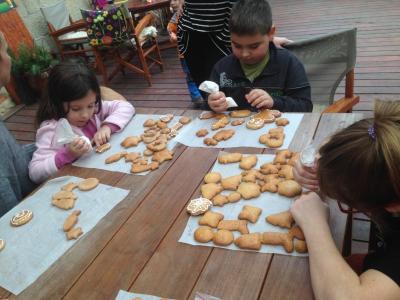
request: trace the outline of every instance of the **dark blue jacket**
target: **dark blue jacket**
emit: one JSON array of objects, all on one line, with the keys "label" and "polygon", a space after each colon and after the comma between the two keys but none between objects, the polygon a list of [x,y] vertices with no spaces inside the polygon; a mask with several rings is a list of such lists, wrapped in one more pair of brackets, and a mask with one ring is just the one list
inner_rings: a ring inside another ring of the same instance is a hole
[{"label": "dark blue jacket", "polygon": [[219,60],[215,65],[211,74],[210,80],[216,82],[227,97],[229,96],[233,98],[239,106],[239,108],[252,108],[244,96],[252,89],[258,88],[267,91],[274,101],[273,108],[284,112],[311,112],[313,107],[311,100],[311,90],[310,85],[306,76],[304,67],[300,61],[291,53],[285,49],[277,49],[272,42],[269,46],[270,56],[269,61],[260,75],[255,79],[253,83],[247,79],[241,67],[239,60],[232,54]]}]

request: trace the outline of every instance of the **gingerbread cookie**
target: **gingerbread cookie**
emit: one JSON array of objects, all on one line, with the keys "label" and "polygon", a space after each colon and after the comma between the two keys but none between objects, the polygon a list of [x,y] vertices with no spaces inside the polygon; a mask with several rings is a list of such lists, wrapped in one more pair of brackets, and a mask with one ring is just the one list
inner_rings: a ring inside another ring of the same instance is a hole
[{"label": "gingerbread cookie", "polygon": [[147,149],[148,149],[154,152],[158,152],[163,150],[166,149],[167,144],[166,143],[165,141],[161,140],[156,140],[151,143],[147,144]]},{"label": "gingerbread cookie", "polygon": [[289,124],[289,120],[285,118],[279,118],[275,120],[275,124],[278,126],[285,126]]},{"label": "gingerbread cookie", "polygon": [[217,183],[221,181],[221,174],[218,172],[209,172],[211,173],[207,173],[204,177],[204,182],[207,183]]},{"label": "gingerbread cookie", "polygon": [[211,199],[218,194],[223,190],[223,187],[215,183],[206,183],[208,184],[203,184],[200,189],[203,197],[209,199]]},{"label": "gingerbread cookie", "polygon": [[202,243],[206,243],[212,240],[214,236],[214,234],[211,228],[207,226],[201,226],[197,228],[194,233],[194,239],[198,242]]},{"label": "gingerbread cookie", "polygon": [[67,232],[66,233],[67,240],[76,239],[81,235],[83,234],[82,228],[81,227],[77,227],[72,229]]},{"label": "gingerbread cookie", "polygon": [[191,123],[191,118],[186,116],[182,116],[179,120],[180,123],[184,125],[189,123],[190,121]]},{"label": "gingerbread cookie", "polygon": [[165,122],[163,123],[168,123],[173,119],[174,115],[172,114],[167,114],[167,115],[160,117],[160,121]]},{"label": "gingerbread cookie", "polygon": [[231,231],[222,229],[220,230],[218,230],[215,234],[214,232],[213,242],[214,244],[222,246],[227,246],[231,244],[233,242],[234,238],[233,234]]},{"label": "gingerbread cookie", "polygon": [[221,220],[218,224],[218,229],[223,229],[231,231],[238,231],[242,234],[248,234],[249,232],[247,226],[247,221],[245,220]]},{"label": "gingerbread cookie", "polygon": [[153,151],[147,148],[143,151],[143,155],[146,156],[151,156],[155,153]]},{"label": "gingerbread cookie", "polygon": [[220,141],[224,141],[229,139],[235,134],[235,130],[231,129],[224,129],[226,130],[221,130],[214,134],[213,139],[219,142]]},{"label": "gingerbread cookie", "polygon": [[242,158],[242,154],[240,153],[227,153],[219,155],[218,160],[219,163],[221,164],[234,163],[239,162]]},{"label": "gingerbread cookie", "polygon": [[29,222],[33,217],[33,212],[29,210],[25,209],[27,210],[23,210],[15,215],[11,218],[10,223],[11,225],[17,227],[17,226],[21,226]]},{"label": "gingerbread cookie", "polygon": [[151,166],[148,164],[146,164],[136,163],[132,164],[130,172],[133,173],[140,173],[151,170]]},{"label": "gingerbread cookie", "polygon": [[194,216],[203,214],[209,210],[212,206],[212,202],[208,199],[200,197],[200,198],[193,199],[191,200],[186,208],[187,212],[192,215]]},{"label": "gingerbread cookie", "polygon": [[260,172],[265,175],[272,174],[278,174],[280,167],[281,166],[277,166],[271,163],[266,163],[260,166]]},{"label": "gingerbread cookie", "polygon": [[103,153],[111,148],[111,144],[110,143],[106,143],[101,145],[97,147],[96,148],[96,152],[101,154],[102,153]]},{"label": "gingerbread cookie", "polygon": [[249,170],[254,167],[257,163],[258,159],[256,155],[248,155],[250,156],[242,157],[242,158],[239,165],[240,168],[245,170]]},{"label": "gingerbread cookie", "polygon": [[173,156],[173,152],[165,148],[165,149],[154,153],[152,157],[152,160],[157,162],[160,164],[167,160],[172,160]]},{"label": "gingerbread cookie", "polygon": [[278,226],[284,228],[291,228],[294,221],[292,214],[291,215],[290,211],[285,211],[279,213],[270,215],[266,217],[266,221],[271,224],[275,226]]},{"label": "gingerbread cookie", "polygon": [[206,129],[201,129],[197,131],[196,134],[197,137],[203,137],[207,135],[208,134],[208,130]]},{"label": "gingerbread cookie", "polygon": [[248,117],[251,113],[251,111],[249,110],[243,109],[245,110],[235,110],[230,112],[230,116],[233,118],[241,118]]},{"label": "gingerbread cookie", "polygon": [[294,197],[300,195],[302,191],[302,188],[300,184],[293,180],[285,180],[283,181],[278,183],[278,193],[281,195],[288,197]]},{"label": "gingerbread cookie", "polygon": [[122,152],[118,152],[112,155],[107,158],[106,157],[105,163],[108,164],[113,163],[119,161],[119,160],[127,155],[127,152],[125,151],[120,151]]},{"label": "gingerbread cookie", "polygon": [[69,183],[68,183],[65,185],[61,187],[61,190],[72,192],[71,191],[79,186],[77,185],[79,184],[71,182]]},{"label": "gingerbread cookie", "polygon": [[238,120],[233,120],[231,123],[232,126],[237,126],[241,125],[246,121],[243,119],[236,119]]},{"label": "gingerbread cookie", "polygon": [[287,163],[287,159],[289,159],[292,155],[291,151],[287,149],[285,149],[277,152],[274,159],[274,163],[277,164],[285,164]]},{"label": "gingerbread cookie", "polygon": [[274,114],[271,110],[267,109],[264,109],[260,111],[259,112],[252,116],[252,118],[261,119],[265,122],[263,123],[270,123],[274,122],[275,118]]},{"label": "gingerbread cookie", "polygon": [[217,115],[214,112],[210,111],[208,112],[203,112],[199,117],[199,119],[203,120],[208,119],[214,118]]},{"label": "gingerbread cookie", "polygon": [[78,220],[78,216],[80,215],[81,211],[79,210],[75,210],[68,216],[64,222],[63,226],[63,230],[66,232],[72,229],[75,224],[76,224]]},{"label": "gingerbread cookie", "polygon": [[260,187],[258,184],[250,182],[241,182],[237,190],[237,192],[241,194],[242,198],[246,199],[246,200],[254,198],[256,198],[260,195],[261,191],[260,192]]},{"label": "gingerbread cookie", "polygon": [[257,207],[246,205],[244,205],[238,217],[238,219],[243,220],[247,220],[251,222],[252,223],[256,223],[258,219],[262,212],[262,209],[261,209]]},{"label": "gingerbread cookie", "polygon": [[95,188],[99,185],[99,180],[96,178],[87,178],[79,183],[78,186],[79,190],[83,191],[87,191],[91,190]]},{"label": "gingerbread cookie", "polygon": [[241,182],[242,176],[242,175],[238,174],[240,175],[235,175],[222,179],[221,182],[222,187],[226,190],[237,190],[238,187]]},{"label": "gingerbread cookie", "polygon": [[307,245],[305,241],[297,240],[294,243],[294,248],[296,252],[301,253],[307,253],[308,251]]},{"label": "gingerbread cookie", "polygon": [[293,236],[291,237],[301,240],[303,240],[304,242],[305,238],[304,234],[299,226],[292,226],[294,227],[290,228],[289,232],[288,232],[290,236]]},{"label": "gingerbread cookie", "polygon": [[130,136],[126,138],[121,142],[121,146],[125,148],[133,147],[138,145],[141,142],[142,138],[137,136]]},{"label": "gingerbread cookie", "polygon": [[57,207],[63,209],[67,210],[73,207],[76,199],[77,199],[77,197],[73,192],[69,191],[62,191],[64,190],[57,192],[56,194],[52,196],[52,204]]},{"label": "gingerbread cookie", "polygon": [[216,206],[222,206],[226,204],[227,203],[229,203],[229,201],[226,196],[221,194],[218,194],[212,198],[213,205]]},{"label": "gingerbread cookie", "polygon": [[293,242],[291,238],[287,233],[273,232],[265,232],[261,234],[261,241],[263,244],[272,245],[280,245],[284,247],[285,251],[289,253],[293,252]]},{"label": "gingerbread cookie", "polygon": [[214,140],[216,139],[210,138],[205,138],[203,141],[204,144],[208,146],[214,146],[218,144],[218,141]]},{"label": "gingerbread cookie", "polygon": [[233,192],[229,194],[228,194],[227,198],[229,202],[229,203],[233,203],[238,202],[241,198],[241,194],[237,192]]},{"label": "gingerbread cookie", "polygon": [[125,162],[132,162],[141,157],[140,153],[136,152],[132,152],[125,155]]},{"label": "gingerbread cookie", "polygon": [[157,121],[156,124],[157,127],[161,130],[167,128],[168,124],[167,126],[167,123],[161,121]]},{"label": "gingerbread cookie", "polygon": [[143,123],[144,128],[145,127],[151,127],[156,125],[156,121],[152,119],[149,119],[147,120]]},{"label": "gingerbread cookie", "polygon": [[235,245],[242,249],[257,250],[259,250],[261,247],[261,238],[259,233],[251,233],[249,234],[245,234],[238,237],[235,241]]},{"label": "gingerbread cookie", "polygon": [[217,212],[207,211],[200,219],[198,223],[200,224],[198,225],[204,225],[209,226],[213,228],[215,228],[217,227],[219,222],[224,218],[224,215],[220,213]]},{"label": "gingerbread cookie", "polygon": [[217,130],[223,128],[227,125],[228,125],[230,121],[229,117],[224,115],[224,116],[212,124],[211,127],[212,130]]}]

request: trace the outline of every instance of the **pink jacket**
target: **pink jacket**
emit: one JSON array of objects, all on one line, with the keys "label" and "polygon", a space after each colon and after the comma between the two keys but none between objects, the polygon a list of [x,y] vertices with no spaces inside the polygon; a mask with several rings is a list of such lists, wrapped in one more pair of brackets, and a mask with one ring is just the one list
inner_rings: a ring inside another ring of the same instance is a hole
[{"label": "pink jacket", "polygon": [[[47,120],[42,122],[36,134],[36,143],[37,149],[34,153],[31,161],[29,165],[29,175],[32,181],[38,183],[42,182],[55,174],[58,170],[55,160],[55,156],[60,149],[64,148],[64,145],[59,145],[57,144],[55,135],[56,129],[60,121],[52,119],[54,120]],[[92,119],[96,125],[97,129],[99,129],[103,123],[109,123],[118,126],[120,131],[126,126],[135,113],[135,109],[129,102],[125,101],[113,100],[115,101],[102,101],[102,110],[99,114],[95,114]],[[74,132],[80,136],[85,135],[79,127],[71,126]]]}]

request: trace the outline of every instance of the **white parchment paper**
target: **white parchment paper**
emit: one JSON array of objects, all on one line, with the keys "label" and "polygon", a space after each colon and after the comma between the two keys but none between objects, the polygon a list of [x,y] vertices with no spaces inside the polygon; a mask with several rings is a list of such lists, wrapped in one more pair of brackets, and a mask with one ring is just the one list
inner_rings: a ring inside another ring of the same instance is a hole
[{"label": "white parchment paper", "polygon": [[[294,200],[277,194],[277,193],[264,192],[257,198],[246,200],[242,199],[238,202],[225,204],[223,207],[213,206],[211,210],[224,214],[224,220],[236,220],[244,205],[254,206],[262,209],[262,212],[255,224],[248,222],[249,233],[270,231],[273,232],[287,232],[287,229],[282,228],[270,224],[265,221],[266,216],[288,210]],[[200,243],[194,240],[194,232],[199,226],[198,221],[203,216],[190,216],[185,229],[178,242],[201,246],[227,248],[233,250],[240,250],[245,251],[232,244],[228,246],[218,246],[211,242],[207,243]],[[222,178],[240,174],[243,170],[239,168],[239,163],[227,164],[219,164],[217,160],[210,172],[217,172],[221,173]],[[287,253],[281,246],[263,245],[258,252],[267,253],[274,253],[298,256],[307,256],[307,254],[300,254],[295,252]],[[257,155],[258,161],[255,168],[258,169],[262,164],[273,161],[275,155]],[[233,233],[235,238],[240,236],[240,232],[234,231]],[[228,194],[233,191],[225,191],[221,194]]]},{"label": "white parchment paper", "polygon": [[[187,127],[182,129],[179,135],[174,140],[190,147],[212,147],[221,148],[244,147],[266,148],[266,146],[260,143],[259,140],[260,135],[267,133],[269,129],[277,127],[275,123],[265,124],[263,128],[256,130],[251,130],[246,127],[246,122],[238,126],[233,126],[229,124],[223,129],[234,129],[235,133],[229,140],[220,142],[215,146],[208,146],[204,144],[203,140],[208,137],[212,137],[218,130],[211,130],[211,125],[217,120],[213,118],[204,120],[197,118],[190,123],[189,123]],[[283,145],[279,148],[283,149],[288,148],[302,119],[304,114],[298,113],[283,113],[282,117],[287,118],[290,123],[284,127],[285,139]],[[203,128],[207,129],[209,132],[207,136],[203,137],[197,137],[196,132]],[[231,121],[239,119],[237,118],[230,118]],[[250,116],[242,119],[249,120]]]},{"label": "white parchment paper", "polygon": [[[0,253],[0,286],[17,295],[30,285],[71,247],[87,234],[111,209],[126,197],[130,191],[101,184],[94,189],[84,192],[77,189],[72,190],[78,196],[74,208],[69,210],[64,210],[51,205],[51,196],[59,191],[62,186],[69,182],[80,182],[81,178],[67,176],[54,179],[48,182],[31,196],[27,198],[11,210],[0,219],[0,237],[6,241],[6,246]],[[83,233],[78,240],[67,240],[63,227],[64,221],[73,210],[81,210],[76,228],[81,226]],[[10,219],[17,213],[27,208],[33,212],[33,217],[29,223],[19,227],[10,226]]]},{"label": "white parchment paper", "polygon": [[[140,136],[144,131],[143,123],[148,119],[153,119],[157,121],[164,115],[158,115],[136,114],[124,129],[122,132],[112,134],[110,141],[112,148],[100,154],[93,150],[91,154],[83,156],[72,164],[76,166],[88,168],[94,168],[125,173],[130,174],[131,164],[122,159],[117,162],[109,164],[105,164],[105,159],[115,153],[122,151],[143,153],[146,148],[146,143],[140,142],[136,147],[124,148],[120,144],[127,136]],[[168,141],[168,149],[172,150],[176,144],[175,138]],[[175,116],[168,124],[169,127],[178,122],[181,116]],[[145,175],[150,172],[141,172],[134,175]],[[181,128],[181,130],[190,125],[190,123]]]},{"label": "white parchment paper", "polygon": [[120,290],[115,300],[131,300],[136,298],[137,297],[143,300],[160,300],[161,298],[165,299],[169,299],[168,298],[164,298],[162,297],[144,294],[141,294],[129,292],[122,290]]}]

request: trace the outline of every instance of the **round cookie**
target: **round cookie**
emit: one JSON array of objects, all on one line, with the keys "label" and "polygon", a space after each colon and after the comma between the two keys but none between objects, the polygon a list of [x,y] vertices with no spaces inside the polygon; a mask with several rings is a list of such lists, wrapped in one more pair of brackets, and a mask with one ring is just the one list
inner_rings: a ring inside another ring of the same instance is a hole
[{"label": "round cookie", "polygon": [[214,234],[211,228],[207,226],[201,226],[197,228],[194,233],[194,239],[198,242],[202,243],[206,243],[212,240],[214,236]]},{"label": "round cookie", "polygon": [[87,178],[79,183],[78,186],[79,190],[84,191],[92,190],[93,189],[98,186],[99,182],[100,181],[96,178]]},{"label": "round cookie", "polygon": [[23,210],[15,215],[14,215],[10,221],[11,225],[14,226],[21,226],[27,223],[33,218],[33,214],[32,211],[28,210]]},{"label": "round cookie", "polygon": [[225,246],[227,246],[231,244],[234,240],[234,236],[232,232],[228,230],[222,229],[220,230],[219,230],[214,234],[213,241],[216,245]]},{"label": "round cookie", "polygon": [[5,245],[5,241],[2,239],[0,239],[0,251],[4,249]]},{"label": "round cookie", "polygon": [[203,137],[207,135],[208,134],[208,130],[203,128],[204,129],[201,129],[196,132],[196,136],[199,137]]},{"label": "round cookie", "polygon": [[210,172],[205,175],[204,180],[205,183],[217,183],[222,180],[220,179],[222,178],[220,173],[218,172]]},{"label": "round cookie", "polygon": [[192,119],[186,116],[182,116],[179,120],[180,123],[184,125],[189,123],[191,120]]}]

